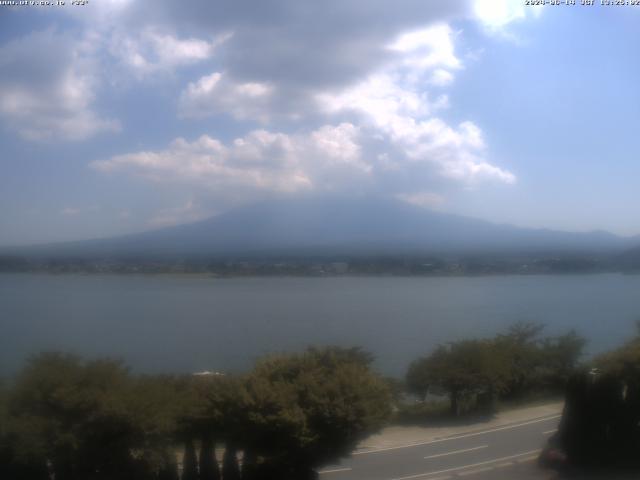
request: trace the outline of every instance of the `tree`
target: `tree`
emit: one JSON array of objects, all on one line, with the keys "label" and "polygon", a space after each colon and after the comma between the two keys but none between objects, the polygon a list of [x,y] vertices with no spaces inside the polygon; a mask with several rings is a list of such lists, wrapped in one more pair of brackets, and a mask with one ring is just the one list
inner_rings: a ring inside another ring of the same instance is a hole
[{"label": "tree", "polygon": [[417,385],[412,386],[414,390],[422,391],[423,386],[431,386],[435,392],[442,392],[449,396],[451,413],[456,416],[461,413],[461,401],[480,394],[485,394],[491,397],[503,388],[508,376],[508,365],[502,350],[495,347],[493,342],[485,340],[464,340],[440,346],[430,355],[415,362],[410,368],[411,375],[408,380],[418,379]]},{"label": "tree", "polygon": [[237,448],[233,442],[227,442],[225,447],[225,451],[223,457],[223,466],[222,471],[224,480],[240,480],[240,471],[238,463],[237,454]]},{"label": "tree", "polygon": [[535,386],[539,384],[540,365],[544,358],[540,348],[540,335],[544,328],[543,324],[527,322],[519,322],[509,327],[506,334],[498,334],[495,340],[496,348],[502,349],[509,365],[509,374],[505,386],[504,395],[508,397],[519,397]]},{"label": "tree", "polygon": [[243,453],[242,470],[242,480],[259,480],[259,472],[258,461],[254,451],[250,448],[246,448]]},{"label": "tree", "polygon": [[178,468],[175,456],[172,452],[168,450],[164,450],[162,453],[162,460],[157,470],[155,477],[158,480],[179,480]]},{"label": "tree", "polygon": [[576,371],[579,361],[582,356],[586,340],[573,330],[565,334],[555,337],[550,337],[543,340],[540,347],[541,355],[541,365],[545,375],[544,381],[546,385],[553,389],[562,391],[571,375]]},{"label": "tree", "polygon": [[586,341],[573,330],[560,336],[540,338],[544,325],[532,323],[517,323],[509,328],[507,332],[486,340],[464,340],[439,346],[431,355],[417,359],[410,365],[405,378],[408,391],[424,399],[428,392],[443,393],[450,397],[451,411],[455,416],[461,412],[461,401],[475,398],[477,407],[484,403],[491,409],[496,396],[514,398],[534,390],[555,391],[563,388],[571,374],[577,369]]},{"label": "tree", "polygon": [[259,361],[245,384],[246,437],[244,446],[266,458],[266,463],[278,466],[281,479],[293,478],[300,479],[314,476],[313,468],[350,453],[363,436],[381,427],[390,414],[390,393],[385,381],[370,371],[369,364],[372,358],[359,350],[329,347],[320,349],[313,348],[301,354],[272,356]]},{"label": "tree", "polygon": [[202,440],[199,458],[199,464],[200,480],[220,480],[220,475],[219,466],[215,454],[215,443],[210,433],[205,433]]},{"label": "tree", "polygon": [[427,357],[423,357],[415,360],[411,363],[405,376],[405,382],[407,390],[411,393],[419,397],[423,401],[425,401],[431,385],[432,379],[430,376],[430,359]]},{"label": "tree", "polygon": [[[349,453],[363,436],[381,426],[390,413],[389,383],[370,371],[371,356],[362,350],[328,347],[294,355],[280,355],[262,359],[248,377],[133,376],[118,362],[107,360],[86,361],[72,355],[42,354],[32,359],[18,377],[10,393],[0,389],[0,477],[15,480],[45,480],[55,475],[56,480],[178,480],[175,449],[182,442],[185,446],[183,479],[214,480],[221,477],[214,451],[216,438],[226,446],[223,470],[224,480],[240,479],[237,450],[244,451],[245,467],[242,474],[247,478],[271,478],[301,480],[315,477],[314,467]],[[198,462],[194,446],[199,443],[201,454]]]},{"label": "tree", "polygon": [[16,426],[16,443],[20,449],[17,454],[23,456],[42,456],[51,462],[57,480],[93,478],[128,478],[132,475],[133,466],[130,449],[133,432],[130,424],[126,406],[127,391],[129,379],[127,370],[118,362],[107,360],[84,362],[75,356],[51,353],[33,357],[17,379],[10,403],[11,413]]},{"label": "tree", "polygon": [[4,478],[16,480],[49,480],[49,475],[46,465],[46,458],[38,441],[31,435],[33,431],[28,424],[22,424],[11,417],[9,409],[10,391],[0,382],[0,478]]},{"label": "tree", "polygon": [[145,376],[132,379],[127,406],[129,416],[134,432],[131,447],[141,467],[155,475],[168,479],[174,479],[178,476],[175,449],[176,443],[184,438],[180,421],[183,410],[184,394],[177,377],[167,375]]},{"label": "tree", "polygon": [[193,442],[191,438],[187,438],[185,441],[185,448],[183,458],[183,465],[182,480],[198,480],[199,476],[198,469],[198,462],[195,448]]},{"label": "tree", "polygon": [[640,321],[637,322],[638,331],[637,335],[625,344],[618,348],[600,355],[595,358],[592,362],[594,367],[611,375],[617,376],[627,382],[638,383],[640,378]]}]

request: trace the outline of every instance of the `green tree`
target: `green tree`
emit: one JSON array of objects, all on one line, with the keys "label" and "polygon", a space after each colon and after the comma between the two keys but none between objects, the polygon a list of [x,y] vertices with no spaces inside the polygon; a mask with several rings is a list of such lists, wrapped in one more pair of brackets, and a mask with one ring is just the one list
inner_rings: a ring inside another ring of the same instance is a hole
[{"label": "green tree", "polygon": [[628,382],[636,383],[640,382],[640,321],[637,322],[638,331],[637,335],[629,341],[620,347],[600,355],[593,359],[591,363],[597,369],[622,379]]},{"label": "green tree", "polygon": [[144,376],[133,379],[128,398],[127,407],[134,434],[131,447],[134,455],[141,467],[155,475],[170,479],[177,475],[177,469],[175,447],[182,434],[180,420],[183,411],[182,404],[182,393],[177,377],[162,375],[155,376]]},{"label": "green tree", "polygon": [[9,407],[10,391],[4,384],[0,384],[0,478],[4,478],[16,480],[48,480],[49,476],[42,444],[36,436],[37,432],[26,422],[19,422],[10,415]]},{"label": "green tree", "polygon": [[50,353],[32,358],[17,380],[10,402],[10,410],[15,423],[19,456],[42,456],[51,462],[57,480],[119,477],[128,479],[133,470],[130,448],[133,433],[130,425],[126,406],[127,390],[129,382],[128,371],[118,362],[103,360],[84,362],[75,356]]},{"label": "green tree", "polygon": [[246,426],[248,447],[284,469],[280,474],[282,478],[305,478],[312,474],[313,467],[336,459],[351,452],[361,438],[381,427],[390,414],[390,394],[387,383],[380,377],[372,373],[369,367],[371,357],[359,350],[328,347],[320,349],[313,348],[302,354],[273,356],[260,360],[246,382],[245,391]]},{"label": "green tree", "polygon": [[571,375],[576,371],[581,357],[582,357],[586,340],[573,330],[565,334],[544,339],[541,343],[540,350],[542,359],[541,364],[545,375],[544,382],[552,389],[562,391]]},{"label": "green tree", "polygon": [[506,355],[509,366],[509,373],[503,393],[506,397],[515,398],[523,395],[540,384],[540,365],[544,359],[544,355],[540,347],[540,336],[545,327],[541,324],[528,322],[520,322],[510,326],[506,333],[497,335],[495,342],[495,347],[502,350],[503,355]]},{"label": "green tree", "polygon": [[542,338],[543,325],[532,323],[517,323],[510,327],[507,332],[486,340],[463,340],[438,347],[431,355],[417,359],[410,364],[405,379],[407,390],[424,400],[428,392],[448,394],[451,404],[451,412],[456,415],[461,412],[461,402],[476,399],[476,407],[480,404],[491,405],[496,397],[509,398],[518,397],[534,391],[562,390],[568,379],[578,366],[585,344],[585,339],[573,331],[558,336]]},{"label": "green tree", "polygon": [[486,340],[464,340],[440,346],[430,355],[413,363],[409,370],[408,381],[415,377],[421,380],[418,386],[414,387],[414,391],[421,389],[423,385],[429,386],[437,393],[443,393],[449,396],[450,402],[450,410],[453,415],[459,415],[462,410],[462,403],[480,395],[485,395],[491,398],[503,388],[508,377],[508,362],[503,350],[496,347],[494,342]]}]

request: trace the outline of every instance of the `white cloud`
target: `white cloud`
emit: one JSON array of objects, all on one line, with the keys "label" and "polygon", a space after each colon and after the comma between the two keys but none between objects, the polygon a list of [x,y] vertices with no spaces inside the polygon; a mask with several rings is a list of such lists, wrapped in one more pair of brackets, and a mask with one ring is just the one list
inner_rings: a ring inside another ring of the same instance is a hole
[{"label": "white cloud", "polygon": [[148,26],[136,35],[125,34],[117,30],[111,33],[109,50],[111,54],[130,69],[139,79],[158,72],[171,72],[174,68],[193,64],[211,58],[216,48],[231,37],[230,33],[221,34],[209,41],[192,37],[188,38],[179,38],[172,34]]},{"label": "white cloud", "polygon": [[522,20],[529,16],[537,17],[541,15],[543,10],[543,5],[533,6],[526,6],[524,2],[511,0],[474,0],[473,11],[476,18],[485,28],[488,33],[499,34],[509,39],[517,41],[517,37],[505,30],[507,26],[513,22]]},{"label": "white cloud", "polygon": [[408,60],[404,55],[359,83],[336,94],[326,93],[317,96],[318,105],[329,114],[338,114],[342,112],[355,112],[359,114],[362,122],[384,137],[395,150],[395,162],[386,154],[385,164],[396,163],[395,168],[416,170],[418,163],[423,172],[431,168],[443,177],[469,184],[489,180],[510,184],[515,182],[515,175],[488,162],[483,158],[486,148],[480,128],[471,122],[463,122],[456,127],[451,126],[437,116],[439,110],[448,106],[448,97],[442,95],[434,101],[430,100],[420,79],[427,78],[426,83],[433,82],[434,76],[442,84],[452,81],[452,74],[441,67],[462,68],[461,61],[455,57],[453,45],[453,33],[448,26],[438,25],[429,29],[425,29],[400,36],[389,48],[407,55]]},{"label": "white cloud", "polygon": [[[254,130],[228,143],[207,135],[191,142],[181,138],[174,140],[167,150],[131,153],[92,163],[93,167],[104,172],[123,171],[161,182],[187,182],[224,196],[251,197],[267,192],[289,193],[313,190],[372,189],[391,194],[408,202],[435,205],[441,198],[434,193],[424,194],[425,182],[433,182],[434,177],[468,185],[483,181],[516,182],[513,174],[490,163],[484,158],[486,149],[481,129],[470,121],[451,126],[437,116],[449,104],[445,93],[431,98],[425,87],[431,85],[445,86],[453,81],[453,71],[463,69],[462,61],[455,55],[454,40],[456,34],[448,25],[439,24],[432,27],[401,35],[386,48],[392,55],[384,65],[360,81],[347,87],[315,90],[315,103],[305,112],[292,110],[304,119],[319,111],[331,122],[304,133],[290,134],[266,129]],[[267,83],[235,81],[228,72],[214,72],[188,84],[180,96],[179,109],[182,116],[195,118],[223,113],[242,120],[250,119],[268,123],[274,121],[276,86]]]},{"label": "white cloud", "polygon": [[392,51],[400,53],[402,57],[401,63],[406,66],[418,70],[425,70],[439,66],[451,69],[455,69],[460,68],[461,64],[454,52],[453,33],[448,24],[439,24],[434,26],[411,32],[402,34],[392,43],[387,47]]},{"label": "white cloud", "polygon": [[453,74],[446,70],[440,68],[435,70],[431,76],[430,81],[431,84],[437,86],[444,86],[448,85],[453,82],[454,78]]},{"label": "white cloud", "polygon": [[[94,168],[106,172],[126,170],[158,182],[185,181],[206,186],[212,189],[240,187],[265,188],[276,190],[295,190],[300,184],[308,183],[304,179],[293,174],[288,167],[294,167],[290,154],[291,147],[288,137],[263,131],[255,131],[240,139],[236,139],[232,145],[226,146],[219,141],[206,135],[191,143],[181,138],[174,140],[168,149],[157,152],[147,151],[115,156],[108,160],[93,162]],[[265,156],[266,151],[274,156],[269,158]]]},{"label": "white cloud", "polygon": [[190,83],[180,96],[179,103],[180,116],[194,118],[204,117],[218,113],[227,113],[238,119],[256,119],[264,123],[268,121],[270,115],[269,108],[270,100],[274,89],[269,85],[255,82],[237,83],[229,79],[228,75],[218,72],[202,77],[195,82]]},{"label": "white cloud", "polygon": [[289,135],[262,130],[255,130],[226,144],[205,134],[192,142],[179,138],[173,141],[165,151],[145,151],[115,156],[110,159],[92,162],[92,167],[104,173],[123,172],[161,183],[181,183],[203,188],[212,193],[249,198],[265,193],[290,193],[313,190],[331,190],[370,177],[373,167],[364,160],[358,138],[360,133],[358,128],[346,122],[335,126],[327,125],[306,134]]},{"label": "white cloud", "polygon": [[422,191],[423,192],[405,193],[396,195],[396,198],[410,204],[429,209],[434,209],[440,207],[445,201],[444,197],[434,192]]},{"label": "white cloud", "polygon": [[102,117],[92,109],[99,83],[93,64],[86,54],[91,49],[87,44],[87,39],[73,42],[67,35],[59,34],[50,29],[43,32],[35,32],[0,47],[0,68],[3,72],[0,82],[0,114],[8,129],[15,131],[28,140],[83,140],[101,132],[114,132],[120,129],[118,121]]},{"label": "white cloud", "polygon": [[173,226],[178,224],[195,222],[211,216],[213,212],[205,210],[192,199],[184,204],[173,208],[162,209],[150,218],[147,223],[148,226],[157,228]]},{"label": "white cloud", "polygon": [[[429,185],[415,185],[418,181],[472,184],[482,181],[515,183],[515,176],[488,159],[488,152],[480,127],[469,121],[450,125],[443,112],[450,104],[445,90],[465,67],[456,50],[457,33],[447,22],[452,18],[475,16],[484,22],[505,16],[478,4],[474,12],[467,2],[444,2],[441,6],[414,4],[414,9],[392,8],[383,3],[343,0],[333,5],[341,13],[342,23],[318,8],[293,8],[286,1],[277,7],[251,12],[232,3],[197,3],[181,9],[161,1],[156,9],[145,10],[138,2],[112,2],[101,11],[93,42],[82,42],[64,62],[51,60],[51,64],[63,65],[55,91],[30,88],[22,92],[22,82],[10,82],[0,96],[0,115],[31,125],[20,130],[27,138],[86,138],[100,131],[117,130],[118,122],[100,117],[93,107],[101,71],[123,73],[138,79],[163,79],[182,66],[198,65],[197,77],[185,81],[177,100],[178,116],[195,120],[214,115],[226,115],[238,121],[257,121],[263,129],[247,131],[230,143],[205,135],[196,140],[175,139],[166,149],[128,153],[93,163],[101,171],[125,171],[161,182],[185,182],[220,191],[243,190],[290,192],[363,184],[394,195],[431,189]],[[318,28],[291,28],[296,24],[302,25],[311,20]],[[385,178],[384,172],[398,172],[392,183]],[[511,20],[518,17],[517,13],[504,14]]]}]

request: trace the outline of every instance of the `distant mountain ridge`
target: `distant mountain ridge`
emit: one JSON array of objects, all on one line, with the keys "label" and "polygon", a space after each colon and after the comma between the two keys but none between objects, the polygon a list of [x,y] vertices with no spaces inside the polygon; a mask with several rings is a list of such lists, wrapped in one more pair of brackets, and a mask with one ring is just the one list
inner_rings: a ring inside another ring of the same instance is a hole
[{"label": "distant mountain ridge", "polygon": [[640,244],[640,239],[624,237],[601,231],[582,233],[523,228],[428,210],[399,201],[379,198],[309,198],[294,201],[281,199],[245,206],[202,221],[136,234],[109,238],[9,249],[14,254],[89,257],[179,256],[284,255],[350,255],[424,253],[476,253],[561,252],[622,252]]}]

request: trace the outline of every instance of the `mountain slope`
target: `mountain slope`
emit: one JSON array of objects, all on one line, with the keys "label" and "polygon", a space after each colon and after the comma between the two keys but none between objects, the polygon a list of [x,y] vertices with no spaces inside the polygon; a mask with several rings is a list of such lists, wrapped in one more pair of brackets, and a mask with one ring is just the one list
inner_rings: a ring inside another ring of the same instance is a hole
[{"label": "mountain slope", "polygon": [[470,252],[489,253],[552,251],[562,252],[569,251],[592,252],[619,251],[634,245],[633,240],[616,236],[606,232],[575,233],[522,228],[426,210],[397,201],[367,198],[307,198],[294,201],[277,200],[243,207],[200,222],[127,236],[77,242],[72,242],[21,249],[23,253],[66,256],[194,256],[256,255],[391,254],[411,252],[422,253]]}]

